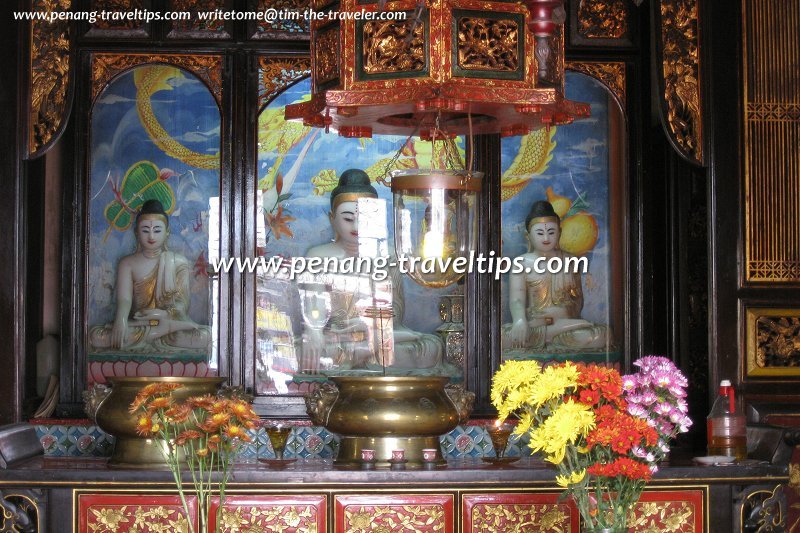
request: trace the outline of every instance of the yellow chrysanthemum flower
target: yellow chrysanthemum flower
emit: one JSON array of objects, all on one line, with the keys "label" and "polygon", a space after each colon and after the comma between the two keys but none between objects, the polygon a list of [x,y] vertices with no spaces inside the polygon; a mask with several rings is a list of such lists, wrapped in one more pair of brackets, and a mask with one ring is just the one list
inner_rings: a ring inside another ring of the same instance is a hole
[{"label": "yellow chrysanthemum flower", "polygon": [[578,372],[577,367],[568,363],[563,366],[552,366],[545,369],[538,378],[536,385],[527,400],[532,406],[541,406],[551,399],[563,397],[568,388],[577,386]]},{"label": "yellow chrysanthemum flower", "polygon": [[508,393],[520,389],[522,386],[534,383],[542,371],[539,363],[532,361],[518,361],[512,360],[503,363],[493,378],[491,393],[491,399],[493,404],[497,407],[504,402]]},{"label": "yellow chrysanthemum flower", "polygon": [[544,451],[546,461],[558,464],[563,460],[567,444],[574,444],[580,436],[585,436],[595,425],[595,418],[590,406],[574,402],[570,399],[555,408],[542,424],[531,432],[530,446],[533,451]]},{"label": "yellow chrysanthemum flower", "polygon": [[583,470],[571,472],[567,475],[560,475],[556,476],[556,481],[559,486],[566,488],[570,485],[580,483],[584,479],[586,474],[586,469],[581,469]]}]

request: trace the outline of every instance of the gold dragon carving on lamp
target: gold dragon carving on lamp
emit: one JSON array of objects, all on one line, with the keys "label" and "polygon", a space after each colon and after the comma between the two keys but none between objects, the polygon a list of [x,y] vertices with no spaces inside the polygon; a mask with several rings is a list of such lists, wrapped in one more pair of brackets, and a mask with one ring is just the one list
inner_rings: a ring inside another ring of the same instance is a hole
[{"label": "gold dragon carving on lamp", "polygon": [[519,64],[519,26],[513,19],[499,20],[487,18],[463,17],[458,20],[458,67],[467,70],[516,71]]},{"label": "gold dragon carving on lamp", "polygon": [[366,73],[371,74],[422,71],[425,67],[425,54],[424,29],[422,25],[414,25],[410,19],[403,21],[369,21],[364,24],[363,31],[363,68]]}]

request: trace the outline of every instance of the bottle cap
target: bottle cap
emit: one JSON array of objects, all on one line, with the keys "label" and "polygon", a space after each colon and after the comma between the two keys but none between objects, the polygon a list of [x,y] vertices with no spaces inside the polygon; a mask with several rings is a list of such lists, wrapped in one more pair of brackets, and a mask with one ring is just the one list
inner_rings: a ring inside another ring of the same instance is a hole
[{"label": "bottle cap", "polygon": [[720,387],[728,387],[732,386],[731,381],[729,380],[721,380],[720,385]]}]

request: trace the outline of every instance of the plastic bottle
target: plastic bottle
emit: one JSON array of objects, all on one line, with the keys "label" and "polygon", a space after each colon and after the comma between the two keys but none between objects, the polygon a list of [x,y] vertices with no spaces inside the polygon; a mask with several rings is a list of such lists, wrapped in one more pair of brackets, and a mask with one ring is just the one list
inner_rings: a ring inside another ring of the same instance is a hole
[{"label": "plastic bottle", "polygon": [[741,401],[737,400],[734,390],[729,380],[721,380],[718,395],[707,418],[708,456],[732,456],[739,460],[746,459],[747,452],[746,433],[746,419]]}]

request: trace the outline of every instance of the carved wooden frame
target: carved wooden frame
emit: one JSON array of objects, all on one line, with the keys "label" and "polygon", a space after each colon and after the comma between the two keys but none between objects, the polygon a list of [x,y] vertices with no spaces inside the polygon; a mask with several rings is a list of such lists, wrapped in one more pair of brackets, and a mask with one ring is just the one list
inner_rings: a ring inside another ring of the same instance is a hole
[{"label": "carved wooden frame", "polygon": [[766,367],[758,364],[758,334],[757,327],[759,318],[766,317],[785,317],[789,318],[800,317],[800,308],[785,308],[751,307],[744,305],[744,332],[746,352],[743,364],[743,377],[770,378],[781,380],[788,378],[800,378],[800,367]]}]

